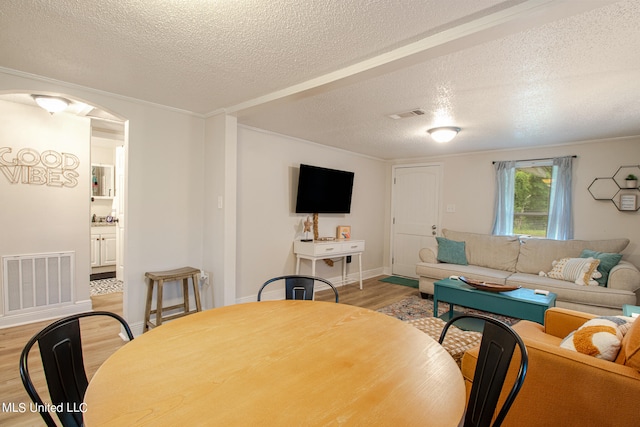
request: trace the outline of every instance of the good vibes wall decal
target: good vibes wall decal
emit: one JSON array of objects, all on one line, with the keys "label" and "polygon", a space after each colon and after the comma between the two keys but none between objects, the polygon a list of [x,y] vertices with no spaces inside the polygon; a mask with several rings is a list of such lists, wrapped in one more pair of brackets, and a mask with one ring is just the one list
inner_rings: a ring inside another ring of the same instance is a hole
[{"label": "good vibes wall decal", "polygon": [[71,188],[77,186],[79,174],[77,170],[80,164],[79,158],[75,155],[68,153],[60,153],[53,150],[40,151],[30,148],[22,148],[13,156],[11,147],[0,147],[0,170],[10,184],[44,185],[55,187],[67,187]]}]

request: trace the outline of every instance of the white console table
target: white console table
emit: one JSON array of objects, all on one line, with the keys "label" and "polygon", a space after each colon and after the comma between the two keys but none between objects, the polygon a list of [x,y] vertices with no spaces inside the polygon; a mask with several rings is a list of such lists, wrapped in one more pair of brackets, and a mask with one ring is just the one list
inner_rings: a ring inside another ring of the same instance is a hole
[{"label": "white console table", "polygon": [[343,257],[342,282],[346,284],[346,256],[358,255],[359,281],[360,289],[363,289],[362,280],[362,254],[365,248],[365,240],[344,240],[343,239],[330,241],[316,241],[304,242],[298,240],[294,242],[294,253],[296,256],[296,274],[299,274],[301,259],[306,259],[312,261],[312,271],[311,275],[315,277],[316,261],[329,258],[339,257]]}]

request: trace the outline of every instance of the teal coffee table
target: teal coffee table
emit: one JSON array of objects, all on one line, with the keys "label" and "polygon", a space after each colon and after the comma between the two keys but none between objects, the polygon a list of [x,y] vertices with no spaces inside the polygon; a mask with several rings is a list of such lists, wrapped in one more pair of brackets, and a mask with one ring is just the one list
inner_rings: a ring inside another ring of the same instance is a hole
[{"label": "teal coffee table", "polygon": [[450,279],[444,279],[434,282],[434,317],[438,317],[438,302],[446,302],[450,304],[450,311],[443,316],[443,320],[448,320],[454,315],[453,306],[456,305],[520,319],[528,320],[544,324],[544,314],[547,309],[555,306],[556,300],[556,294],[550,292],[548,296],[536,294],[532,289],[522,288],[506,292],[491,292],[476,289],[458,280]]},{"label": "teal coffee table", "polygon": [[623,315],[626,316],[633,317],[637,317],[640,313],[640,306],[637,306],[625,304],[622,308],[623,308]]}]

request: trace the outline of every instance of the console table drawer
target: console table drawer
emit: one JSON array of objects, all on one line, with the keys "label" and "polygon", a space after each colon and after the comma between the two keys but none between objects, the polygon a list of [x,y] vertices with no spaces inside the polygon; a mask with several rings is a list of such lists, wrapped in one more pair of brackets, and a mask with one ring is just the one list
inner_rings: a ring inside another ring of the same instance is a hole
[{"label": "console table drawer", "polygon": [[326,255],[342,253],[343,251],[342,245],[337,243],[333,244],[318,244],[314,245],[313,255]]},{"label": "console table drawer", "polygon": [[363,241],[356,241],[352,242],[348,242],[342,243],[342,249],[340,249],[344,252],[363,252],[365,247],[365,242]]},{"label": "console table drawer", "polygon": [[352,241],[343,241],[309,242],[295,241],[294,246],[294,253],[300,255],[318,257],[327,257],[336,256],[353,253],[364,252],[365,242],[364,240],[356,240]]}]

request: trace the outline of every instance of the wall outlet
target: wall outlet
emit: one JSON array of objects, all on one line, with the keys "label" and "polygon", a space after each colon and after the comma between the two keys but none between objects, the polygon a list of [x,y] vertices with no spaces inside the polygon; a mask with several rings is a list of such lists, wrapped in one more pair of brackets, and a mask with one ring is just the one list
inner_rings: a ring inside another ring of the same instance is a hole
[{"label": "wall outlet", "polygon": [[200,279],[204,281],[207,281],[209,276],[208,275],[204,270],[200,270]]},{"label": "wall outlet", "polygon": [[456,205],[454,204],[447,204],[446,207],[446,212],[449,213],[455,213],[456,211]]}]

